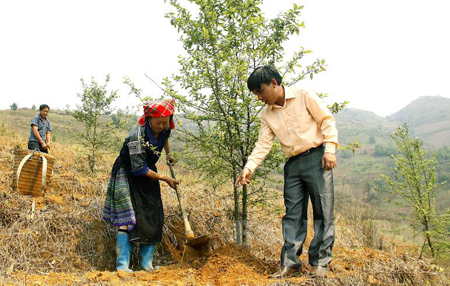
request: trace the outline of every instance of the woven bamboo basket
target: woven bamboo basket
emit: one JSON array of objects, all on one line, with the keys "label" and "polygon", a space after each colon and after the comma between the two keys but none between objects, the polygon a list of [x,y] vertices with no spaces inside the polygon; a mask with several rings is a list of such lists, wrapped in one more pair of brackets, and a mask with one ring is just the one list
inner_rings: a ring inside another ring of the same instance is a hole
[{"label": "woven bamboo basket", "polygon": [[[29,150],[16,150],[14,158],[14,170],[16,170],[13,179],[13,189],[18,190],[19,194],[26,195],[30,195],[35,197],[42,196],[46,187],[50,181],[54,162],[54,157],[48,154],[37,151]],[[43,170],[46,175],[44,181],[42,177]]]}]

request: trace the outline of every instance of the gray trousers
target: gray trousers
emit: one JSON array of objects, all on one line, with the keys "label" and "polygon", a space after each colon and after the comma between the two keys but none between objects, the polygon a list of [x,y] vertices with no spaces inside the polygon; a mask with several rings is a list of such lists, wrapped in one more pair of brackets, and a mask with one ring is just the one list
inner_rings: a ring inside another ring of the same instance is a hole
[{"label": "gray trousers", "polygon": [[48,153],[48,151],[43,149],[42,148],[39,142],[35,141],[29,141],[28,144],[28,149],[31,150],[35,150],[37,149],[41,151],[41,152]]},{"label": "gray trousers", "polygon": [[309,263],[313,266],[326,266],[330,263],[332,255],[332,249],[335,237],[334,214],[334,197],[333,176],[332,171],[326,171],[322,167],[322,159],[324,152],[324,148],[320,146],[309,154],[296,156],[289,159],[284,167],[284,201],[286,209],[286,213],[282,220],[282,228],[284,240],[281,256],[281,265],[293,268],[301,268],[301,262],[299,258],[302,252],[303,245],[307,235],[308,198],[310,197],[313,206],[314,226],[315,235],[309,247]]}]

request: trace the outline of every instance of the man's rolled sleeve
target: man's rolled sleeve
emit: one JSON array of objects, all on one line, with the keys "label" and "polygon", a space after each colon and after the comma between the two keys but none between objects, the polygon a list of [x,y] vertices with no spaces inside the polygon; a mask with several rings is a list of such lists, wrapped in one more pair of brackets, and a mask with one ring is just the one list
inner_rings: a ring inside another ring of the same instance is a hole
[{"label": "man's rolled sleeve", "polygon": [[253,173],[264,160],[272,148],[273,143],[275,135],[270,127],[267,122],[263,113],[261,117],[261,126],[258,140],[250,156],[249,156],[247,164],[246,163],[245,168],[247,168]]},{"label": "man's rolled sleeve", "polygon": [[306,106],[310,113],[313,117],[320,127],[322,132],[323,137],[323,141],[325,144],[325,152],[335,153],[335,150],[338,145],[338,132],[336,128],[335,119],[331,113],[325,105],[321,102],[317,96],[313,96],[308,92],[304,93],[305,102]]},{"label": "man's rolled sleeve", "polygon": [[31,126],[35,125],[38,126],[38,120],[39,120],[37,116],[36,116],[32,118],[31,121]]}]

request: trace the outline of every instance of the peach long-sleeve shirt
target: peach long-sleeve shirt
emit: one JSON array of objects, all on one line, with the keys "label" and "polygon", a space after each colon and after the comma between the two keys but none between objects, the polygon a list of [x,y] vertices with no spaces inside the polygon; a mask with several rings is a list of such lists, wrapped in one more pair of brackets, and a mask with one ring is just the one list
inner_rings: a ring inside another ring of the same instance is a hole
[{"label": "peach long-sleeve shirt", "polygon": [[254,149],[249,157],[245,167],[254,172],[256,168],[260,165],[271,150],[275,136],[279,139],[282,151],[286,157],[293,157],[310,149],[325,144],[325,152],[335,153],[336,146],[338,146],[338,132],[335,126],[335,120],[328,108],[322,103],[318,96],[307,91],[298,89],[294,87],[284,87],[285,93],[285,101],[284,106],[272,105],[267,105],[263,108],[261,116],[261,126],[258,140]]}]

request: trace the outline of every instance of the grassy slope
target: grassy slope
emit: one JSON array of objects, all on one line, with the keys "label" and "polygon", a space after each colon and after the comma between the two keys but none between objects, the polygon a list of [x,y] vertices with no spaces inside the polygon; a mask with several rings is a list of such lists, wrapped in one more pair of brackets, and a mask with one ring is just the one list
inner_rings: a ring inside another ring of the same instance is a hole
[{"label": "grassy slope", "polygon": [[[101,219],[103,202],[109,169],[115,156],[114,152],[107,153],[100,162],[99,171],[93,175],[86,172],[86,163],[73,145],[56,143],[54,155],[57,159],[49,188],[45,197],[36,199],[36,214],[31,218],[30,199],[11,190],[12,163],[14,149],[25,147],[26,137],[18,136],[14,131],[2,128],[0,132],[0,140],[5,143],[0,146],[0,202],[0,284],[22,285],[26,283],[52,285],[56,284],[91,285],[145,285],[162,282],[177,285],[194,284],[198,285],[251,284],[262,285],[306,284],[321,285],[325,283],[311,276],[305,253],[301,257],[304,264],[302,276],[284,281],[267,281],[267,275],[276,269],[281,245],[281,227],[280,218],[257,207],[250,208],[249,233],[249,248],[242,249],[228,244],[233,241],[233,221],[230,217],[232,199],[230,186],[213,189],[205,182],[199,182],[195,171],[188,171],[182,166],[177,166],[177,174],[183,183],[179,188],[184,192],[194,231],[212,236],[215,249],[208,257],[199,257],[183,250],[184,233],[174,193],[163,184],[162,191],[166,216],[163,243],[158,244],[155,264],[163,266],[154,273],[137,272],[130,274],[118,274],[109,271],[114,263],[114,233]],[[424,262],[418,261],[409,255],[398,256],[392,247],[392,238],[387,238],[386,243],[380,243],[380,237],[370,219],[372,210],[355,200],[346,210],[346,218],[336,213],[336,244],[330,276],[326,281],[327,285],[364,285],[373,284],[392,285],[415,284],[419,285],[428,284],[444,285],[445,279],[436,267]],[[310,219],[306,246],[310,243],[313,231]],[[157,167],[161,173],[167,174],[167,167],[161,164]],[[281,206],[283,201],[277,200],[271,204]],[[137,268],[137,261],[133,259],[133,268]],[[370,245],[384,250],[369,249]]]},{"label": "grassy slope", "polygon": [[[64,143],[73,142],[74,135],[69,131],[75,132],[79,132],[83,130],[83,125],[63,111],[51,110],[48,117],[51,123],[53,131],[52,134],[52,138],[53,142],[59,142]],[[4,127],[14,130],[19,136],[28,138],[30,131],[30,124],[31,118],[39,113],[38,111],[34,111],[30,109],[20,109],[16,110],[0,110],[0,122],[6,126]]]},{"label": "grassy slope", "polygon": [[[381,186],[380,174],[389,174],[393,164],[387,153],[381,156],[375,156],[376,147],[382,146],[389,150],[395,150],[389,134],[396,129],[397,123],[388,121],[370,112],[354,109],[347,109],[336,115],[339,132],[340,142],[347,143],[356,140],[360,142],[362,146],[355,155],[348,151],[338,153],[339,167],[335,171],[335,182],[336,186],[346,185],[345,188],[353,188],[359,196],[364,195],[366,200],[386,213],[392,214],[391,218],[398,218],[397,214],[403,214],[406,210],[397,207],[391,203],[386,203],[386,195],[373,189]],[[82,131],[84,126],[64,111],[52,110],[49,116],[53,129],[52,137],[54,142],[69,143],[74,143],[74,133]],[[38,112],[28,109],[19,109],[15,111],[5,110],[0,110],[0,121],[4,128],[10,128],[22,137],[28,138],[29,132],[29,123],[31,119]],[[443,212],[450,203],[450,184],[446,184],[439,193],[437,208]],[[438,174],[450,167],[450,160],[437,165]],[[172,142],[173,149],[182,150],[182,144],[173,137]],[[110,120],[109,116],[102,120]],[[123,137],[127,134],[124,130]],[[437,129],[440,125],[435,124]],[[422,127],[418,127],[420,132]]]},{"label": "grassy slope", "polygon": [[449,145],[450,139],[450,99],[437,96],[424,96],[414,101],[401,110],[387,118],[390,121],[399,124],[407,123],[410,127],[412,132],[412,135],[417,136],[432,146],[438,148]]},{"label": "grassy slope", "polygon": [[[349,187],[359,189],[361,194],[365,192],[369,202],[384,212],[392,214],[404,214],[406,209],[385,202],[387,196],[374,190],[374,187],[382,187],[379,175],[384,174],[389,175],[394,162],[389,157],[389,153],[395,154],[395,146],[389,135],[398,127],[399,122],[389,121],[370,112],[353,109],[343,111],[336,115],[340,141],[344,143],[349,143],[355,140],[361,142],[361,147],[354,156],[350,151],[342,151],[338,154],[339,166],[336,170],[336,180],[337,186],[345,181]],[[413,122],[416,127],[411,129],[411,133],[417,136],[429,132],[421,138],[424,142],[424,148],[431,153],[436,151],[435,138],[441,136],[448,146],[450,137],[442,137],[448,125],[441,121],[430,124],[430,120],[442,120],[438,117],[425,114],[423,120],[417,120]],[[447,209],[450,204],[450,184],[446,184],[439,190],[437,200],[437,209],[441,213]],[[449,176],[450,159],[437,160],[436,167],[440,183]],[[419,104],[425,105],[422,99],[417,101],[399,112],[402,116],[394,115],[391,119],[405,120],[409,118],[410,112],[416,112]],[[435,106],[440,104],[445,105],[441,101],[441,97],[426,106],[425,111],[430,109],[429,105]],[[376,153],[376,149],[385,149],[380,155]],[[424,122],[428,122],[426,126],[420,125]],[[445,103],[448,99],[443,99]]]},{"label": "grassy slope", "polygon": [[[393,164],[387,153],[380,156],[375,155],[376,148],[381,146],[389,150],[396,150],[389,135],[397,127],[397,123],[389,121],[370,112],[354,109],[347,109],[336,115],[340,141],[345,144],[356,140],[360,142],[362,147],[354,155],[349,151],[342,151],[338,154],[339,166],[335,171],[335,182],[337,186],[345,184],[361,193],[365,194],[367,199],[374,205],[385,211],[389,209],[389,213],[405,212],[400,208],[396,209],[395,205],[385,202],[386,196],[380,192],[376,192],[373,188],[379,186],[381,181],[379,175],[388,174]],[[82,131],[84,126],[64,111],[52,110],[49,116],[53,129],[52,137],[54,142],[69,143],[74,143],[74,133]],[[9,110],[0,110],[0,121],[4,128],[10,128],[22,137],[28,138],[29,132],[29,123],[31,119],[38,112],[28,109],[19,109],[15,111]],[[438,209],[442,212],[450,203],[450,183],[443,187],[438,198]],[[450,169],[450,160],[437,164],[438,174]],[[182,150],[183,146],[172,137],[171,143],[174,150]],[[436,123],[434,128],[425,130],[440,130],[446,126]],[[424,127],[419,125],[417,133],[423,132]],[[110,120],[109,116],[105,116],[103,120]],[[404,111],[402,118],[407,118]],[[127,132],[122,133],[124,138]],[[428,144],[426,148],[432,148]]]}]

